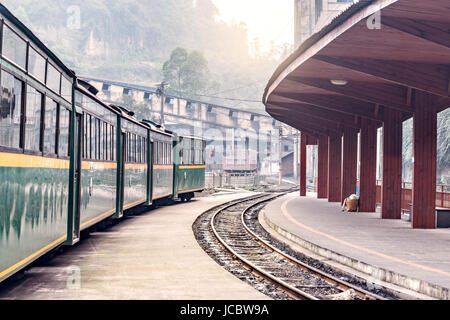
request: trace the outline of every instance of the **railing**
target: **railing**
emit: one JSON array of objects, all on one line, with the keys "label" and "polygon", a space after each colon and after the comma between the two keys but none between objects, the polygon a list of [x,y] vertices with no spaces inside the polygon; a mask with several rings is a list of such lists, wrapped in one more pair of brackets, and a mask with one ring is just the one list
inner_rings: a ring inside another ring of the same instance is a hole
[{"label": "railing", "polygon": [[[436,185],[436,207],[450,208],[450,185]],[[410,211],[410,205],[412,202],[412,183],[408,182],[403,182],[402,185],[401,206],[402,210],[406,211]],[[376,198],[377,204],[381,205],[381,182],[379,179],[377,182],[377,191]]]}]

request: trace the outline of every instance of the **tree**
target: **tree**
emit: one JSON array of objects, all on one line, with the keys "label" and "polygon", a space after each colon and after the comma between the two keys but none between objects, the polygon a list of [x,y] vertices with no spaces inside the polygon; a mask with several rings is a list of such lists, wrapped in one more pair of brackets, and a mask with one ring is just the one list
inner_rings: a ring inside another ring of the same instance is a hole
[{"label": "tree", "polygon": [[170,84],[172,88],[175,88],[182,91],[182,86],[184,75],[184,68],[186,64],[188,57],[188,53],[185,48],[177,47],[172,52],[169,60],[166,61],[163,65],[163,75],[164,81]]},{"label": "tree", "polygon": [[164,81],[170,84],[171,88],[190,93],[200,93],[205,91],[210,85],[211,79],[208,63],[201,52],[195,50],[188,54],[187,50],[178,46],[177,48],[172,51],[170,59],[165,62],[162,69]]}]

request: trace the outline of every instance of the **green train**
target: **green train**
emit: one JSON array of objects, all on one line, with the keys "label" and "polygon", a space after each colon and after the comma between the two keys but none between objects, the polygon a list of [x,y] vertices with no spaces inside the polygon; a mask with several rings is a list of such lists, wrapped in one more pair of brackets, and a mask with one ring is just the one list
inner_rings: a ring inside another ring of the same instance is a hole
[{"label": "green train", "polygon": [[66,67],[32,32],[0,4],[0,82],[1,90],[0,113],[0,282],[26,267],[41,256],[62,245],[71,246],[79,241],[81,232],[107,219],[120,219],[126,211],[140,205],[164,204],[178,200],[187,201],[205,188],[205,141],[199,138],[179,136],[149,121],[138,121],[130,111],[120,107],[106,104],[96,97],[97,90],[88,83],[77,78],[75,72]]}]

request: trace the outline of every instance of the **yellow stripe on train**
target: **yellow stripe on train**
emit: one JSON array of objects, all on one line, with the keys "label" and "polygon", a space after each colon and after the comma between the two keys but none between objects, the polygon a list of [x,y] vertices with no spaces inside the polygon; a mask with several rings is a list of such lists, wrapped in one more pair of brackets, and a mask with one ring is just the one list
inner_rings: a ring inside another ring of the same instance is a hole
[{"label": "yellow stripe on train", "polygon": [[202,169],[206,168],[206,165],[181,165],[180,164],[179,169]]},{"label": "yellow stripe on train", "polygon": [[20,154],[8,153],[1,152],[0,155],[0,167],[28,168],[42,168],[65,169],[70,169],[70,160],[66,159],[49,158],[40,156]]}]

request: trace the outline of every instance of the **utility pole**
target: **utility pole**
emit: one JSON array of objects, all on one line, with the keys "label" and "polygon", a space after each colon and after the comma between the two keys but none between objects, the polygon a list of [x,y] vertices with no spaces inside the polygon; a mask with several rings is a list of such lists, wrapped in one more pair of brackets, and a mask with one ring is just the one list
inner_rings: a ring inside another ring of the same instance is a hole
[{"label": "utility pole", "polygon": [[279,132],[279,183],[280,187],[282,183],[282,138],[283,132],[281,124],[280,123]]},{"label": "utility pole", "polygon": [[164,112],[165,94],[165,87],[169,84],[163,81],[160,85],[159,88],[159,92],[161,96],[161,103],[160,120],[160,125],[163,126],[164,126]]}]

